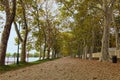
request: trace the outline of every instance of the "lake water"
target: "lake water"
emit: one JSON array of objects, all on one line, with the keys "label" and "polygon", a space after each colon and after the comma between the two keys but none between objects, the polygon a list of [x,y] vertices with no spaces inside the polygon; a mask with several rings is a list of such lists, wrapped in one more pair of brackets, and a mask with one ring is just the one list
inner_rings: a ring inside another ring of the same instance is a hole
[{"label": "lake water", "polygon": [[[5,62],[7,63],[4,64],[8,65],[11,64],[16,63],[17,59],[18,58],[8,57],[10,58],[6,58]],[[31,62],[39,60],[39,57],[30,57],[26,59],[27,62]],[[20,59],[19,60],[20,62]]]}]

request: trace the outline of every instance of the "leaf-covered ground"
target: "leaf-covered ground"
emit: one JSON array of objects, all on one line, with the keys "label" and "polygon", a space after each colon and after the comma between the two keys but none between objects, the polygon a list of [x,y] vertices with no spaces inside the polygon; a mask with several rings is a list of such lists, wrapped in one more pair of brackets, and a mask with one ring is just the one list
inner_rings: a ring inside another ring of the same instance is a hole
[{"label": "leaf-covered ground", "polygon": [[51,61],[36,65],[32,66],[17,70],[13,71],[10,71],[6,73],[0,75],[0,80],[120,80],[120,63],[114,64],[110,62],[101,62],[94,60],[83,60],[72,58],[67,57],[59,59],[52,61]]}]

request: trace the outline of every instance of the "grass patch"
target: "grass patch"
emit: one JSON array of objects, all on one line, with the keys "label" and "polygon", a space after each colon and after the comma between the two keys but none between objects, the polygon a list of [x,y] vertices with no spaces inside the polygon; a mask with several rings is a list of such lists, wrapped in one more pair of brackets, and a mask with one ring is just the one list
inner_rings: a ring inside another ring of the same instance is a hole
[{"label": "grass patch", "polygon": [[5,72],[19,69],[23,68],[34,65],[38,64],[49,61],[56,60],[54,59],[47,59],[43,60],[40,60],[32,62],[22,63],[21,61],[18,65],[16,64],[7,65],[3,66],[0,66],[0,74],[5,73]]}]

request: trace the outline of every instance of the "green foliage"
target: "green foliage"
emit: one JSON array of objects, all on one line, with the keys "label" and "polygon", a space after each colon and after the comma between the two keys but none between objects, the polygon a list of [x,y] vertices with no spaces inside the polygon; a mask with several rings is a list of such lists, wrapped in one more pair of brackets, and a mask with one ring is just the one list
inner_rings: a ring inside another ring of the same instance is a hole
[{"label": "green foliage", "polygon": [[34,52],[34,57],[39,57],[39,53],[37,51],[35,54]]},{"label": "green foliage", "polygon": [[11,53],[6,53],[6,57],[11,57],[12,56]]},{"label": "green foliage", "polygon": [[2,6],[0,6],[0,11],[4,11],[4,7]]},{"label": "green foliage", "polygon": [[115,23],[118,25],[120,25],[120,16],[116,16],[118,17],[115,17]]},{"label": "green foliage", "polygon": [[[102,36],[101,32],[102,34],[101,28],[101,24],[98,23],[101,21],[101,17],[102,15],[100,13],[100,9],[96,8],[97,4],[100,4],[96,1],[90,0],[86,0],[82,1],[84,0],[78,1],[79,0],[74,1],[76,0],[71,0],[67,1],[57,0],[57,2],[61,5],[63,6],[60,7],[61,15],[62,19],[65,19],[61,21],[66,24],[65,25],[64,29],[65,28],[66,28],[70,29],[71,35],[72,36],[67,35],[62,39],[66,41],[63,41],[64,46],[63,49],[65,50],[61,51],[66,54],[75,54],[80,53],[79,51],[84,49],[84,48],[86,45],[90,47],[91,45],[92,47],[93,43],[92,41],[94,40],[94,44],[95,48],[94,51],[98,46],[100,47],[102,46],[97,44],[97,43],[101,43]],[[73,20],[69,22],[68,20],[70,19],[71,17]],[[68,46],[67,48],[65,44],[69,45]],[[95,34],[93,38],[93,33]],[[63,24],[62,26],[64,26]]]},{"label": "green foliage", "polygon": [[[99,0],[55,0],[56,1],[55,5],[57,5],[57,9],[55,11],[53,7],[55,7],[54,4],[50,4],[53,0],[24,0],[23,3],[24,1],[26,12],[26,21],[27,19],[29,29],[28,30],[29,34],[27,39],[27,45],[26,47],[28,52],[29,52],[34,49],[37,53],[34,54],[34,56],[38,58],[40,51],[42,55],[44,51],[44,49],[47,52],[47,49],[50,48],[50,50],[59,54],[59,53],[65,56],[73,54],[75,55],[79,53],[82,54],[84,47],[87,46],[90,48],[92,46],[94,46],[94,52],[100,51],[101,47],[101,43],[103,32],[104,16],[101,3],[100,4]],[[25,35],[25,30],[21,28],[24,28],[23,16],[22,12],[23,12],[22,6],[20,5],[20,1],[18,0],[17,3],[16,18],[15,20],[17,24],[20,23],[21,31],[22,39]],[[115,19],[117,26],[119,26],[120,22],[120,16],[115,17]],[[118,10],[119,5],[120,4],[116,3],[115,12],[119,11]],[[115,44],[115,39],[113,38],[114,39],[109,39],[111,40],[111,44]],[[0,6],[0,11],[4,10],[4,6]],[[18,45],[18,38],[15,38],[16,45]],[[29,56],[33,56],[33,54],[29,54]],[[44,45],[46,45],[46,49],[45,49],[44,48]],[[92,41],[94,41],[94,45],[93,43]],[[9,56],[8,53],[7,56]]]},{"label": "green foliage", "polygon": [[12,57],[16,57],[17,55],[16,51],[15,53],[12,54]]},{"label": "green foliage", "polygon": [[61,50],[62,55],[66,56],[71,54],[72,53],[74,49],[73,42],[74,42],[73,38],[74,36],[69,32],[63,32],[62,34],[61,32],[62,42],[61,47],[62,45]]}]

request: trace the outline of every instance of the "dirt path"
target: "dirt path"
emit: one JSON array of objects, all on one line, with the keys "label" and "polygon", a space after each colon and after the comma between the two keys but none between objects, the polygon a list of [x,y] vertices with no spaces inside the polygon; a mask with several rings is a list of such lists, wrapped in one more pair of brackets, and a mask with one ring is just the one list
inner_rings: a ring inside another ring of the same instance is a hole
[{"label": "dirt path", "polygon": [[44,63],[36,65],[22,69],[14,71],[11,71],[4,74],[0,75],[0,80],[120,80],[120,63],[114,64],[113,64],[109,62],[104,62],[92,61],[76,59],[71,58],[67,57],[68,58],[62,58],[57,60],[51,61]]}]

